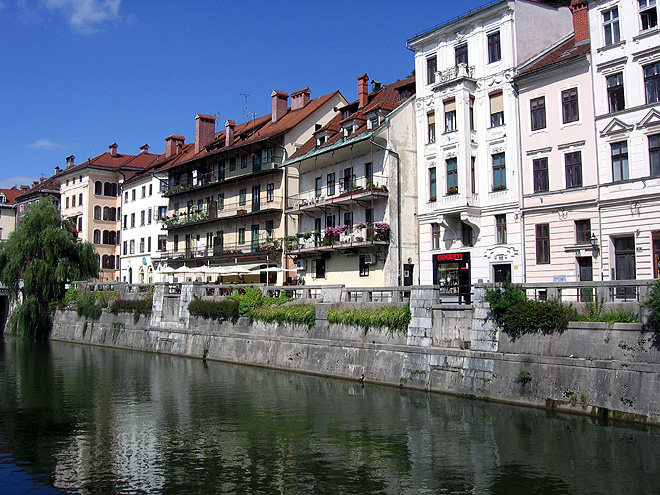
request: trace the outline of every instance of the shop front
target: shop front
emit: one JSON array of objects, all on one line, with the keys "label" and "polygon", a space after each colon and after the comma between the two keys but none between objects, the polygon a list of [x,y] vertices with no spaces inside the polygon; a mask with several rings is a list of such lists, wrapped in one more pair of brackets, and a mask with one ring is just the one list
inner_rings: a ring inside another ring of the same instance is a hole
[{"label": "shop front", "polygon": [[471,290],[470,257],[470,253],[462,252],[450,253],[437,254],[433,256],[433,281],[434,285],[440,286],[443,296],[443,300],[469,303]]}]

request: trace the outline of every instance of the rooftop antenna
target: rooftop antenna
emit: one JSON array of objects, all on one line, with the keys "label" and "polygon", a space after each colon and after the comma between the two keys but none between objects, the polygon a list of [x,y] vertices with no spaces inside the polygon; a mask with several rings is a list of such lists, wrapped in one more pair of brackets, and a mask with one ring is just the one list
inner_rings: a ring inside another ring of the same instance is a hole
[{"label": "rooftop antenna", "polygon": [[249,94],[241,93],[241,94],[245,99],[245,108],[243,112],[247,117],[252,119],[254,121],[257,112],[250,112],[248,109],[248,100]]}]

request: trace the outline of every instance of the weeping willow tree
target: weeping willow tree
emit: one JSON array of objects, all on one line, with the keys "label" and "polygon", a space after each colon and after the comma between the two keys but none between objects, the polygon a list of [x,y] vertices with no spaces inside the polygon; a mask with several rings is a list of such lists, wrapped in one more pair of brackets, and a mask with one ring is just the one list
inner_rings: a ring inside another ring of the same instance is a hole
[{"label": "weeping willow tree", "polygon": [[62,219],[58,209],[51,200],[44,199],[29,207],[23,221],[0,247],[0,280],[8,289],[11,301],[18,304],[12,311],[8,326],[10,332],[32,339],[44,339],[48,337],[52,323],[52,316],[56,304],[63,299],[65,292],[65,284],[73,280],[83,280],[99,276],[98,260],[91,244],[77,242],[70,221]]}]

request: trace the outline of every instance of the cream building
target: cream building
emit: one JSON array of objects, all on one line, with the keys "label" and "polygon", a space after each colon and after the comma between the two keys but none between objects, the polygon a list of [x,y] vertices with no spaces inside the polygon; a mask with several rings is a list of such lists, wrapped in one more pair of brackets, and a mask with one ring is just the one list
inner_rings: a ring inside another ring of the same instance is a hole
[{"label": "cream building", "polygon": [[419,200],[418,205],[421,283],[443,285],[448,293],[469,292],[470,283],[511,279],[520,283],[524,279],[521,201],[522,169],[520,164],[518,101],[513,82],[514,71],[516,67],[572,32],[571,13],[567,7],[556,8],[529,0],[503,0],[470,12],[459,18],[409,39],[408,46],[415,51],[417,142]]}]

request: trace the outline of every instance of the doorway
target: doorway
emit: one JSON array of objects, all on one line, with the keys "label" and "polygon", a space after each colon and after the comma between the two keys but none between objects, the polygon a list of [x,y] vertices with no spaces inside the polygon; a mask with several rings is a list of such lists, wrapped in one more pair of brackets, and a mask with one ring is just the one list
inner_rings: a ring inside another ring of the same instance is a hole
[{"label": "doorway", "polygon": [[506,283],[511,282],[511,277],[512,273],[511,264],[494,264],[493,267],[493,277],[494,283]]},{"label": "doorway", "polygon": [[[634,280],[636,277],[635,256],[635,244],[633,236],[614,238],[615,264],[615,280]],[[635,293],[635,287],[617,288],[617,297],[623,299],[634,297]]]}]

